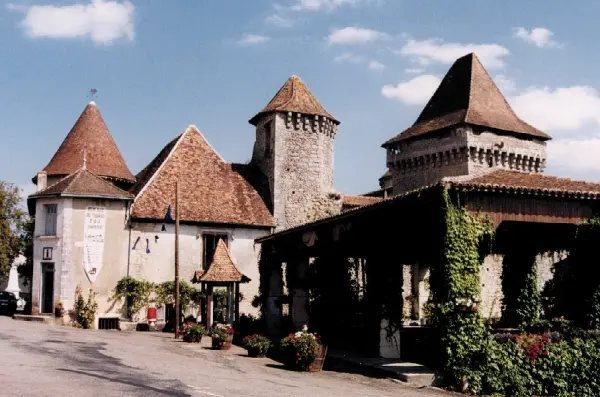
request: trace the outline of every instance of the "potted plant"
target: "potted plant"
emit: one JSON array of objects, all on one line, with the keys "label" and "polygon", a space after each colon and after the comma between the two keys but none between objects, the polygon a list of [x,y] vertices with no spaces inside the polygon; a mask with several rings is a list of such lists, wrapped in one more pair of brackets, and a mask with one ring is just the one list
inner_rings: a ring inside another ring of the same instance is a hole
[{"label": "potted plant", "polygon": [[229,325],[217,324],[219,325],[214,326],[212,332],[212,348],[216,350],[229,350],[232,344],[234,333],[233,328]]},{"label": "potted plant", "polygon": [[59,318],[64,316],[64,307],[62,303],[63,302],[58,301],[55,305],[55,317]]},{"label": "potted plant", "polygon": [[307,332],[307,327],[305,326],[302,331],[290,334],[281,340],[281,346],[284,363],[290,369],[302,371],[317,372],[321,371],[323,366],[328,347],[321,345],[320,338],[317,334]]},{"label": "potted plant", "polygon": [[246,349],[249,357],[264,357],[271,345],[270,340],[264,336],[259,334],[255,334],[244,337],[243,342]]},{"label": "potted plant", "polygon": [[183,342],[194,343],[200,343],[203,336],[206,335],[206,331],[205,327],[199,324],[192,322],[187,322],[184,326],[182,331],[183,337]]}]

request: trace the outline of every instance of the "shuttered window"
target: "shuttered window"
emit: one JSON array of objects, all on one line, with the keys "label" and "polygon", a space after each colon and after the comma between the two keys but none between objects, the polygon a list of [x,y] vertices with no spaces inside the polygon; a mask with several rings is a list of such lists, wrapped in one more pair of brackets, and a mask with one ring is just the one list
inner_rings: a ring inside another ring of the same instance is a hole
[{"label": "shuttered window", "polygon": [[56,236],[57,228],[57,204],[50,204],[48,205],[44,205],[45,228],[44,233],[45,236]]}]

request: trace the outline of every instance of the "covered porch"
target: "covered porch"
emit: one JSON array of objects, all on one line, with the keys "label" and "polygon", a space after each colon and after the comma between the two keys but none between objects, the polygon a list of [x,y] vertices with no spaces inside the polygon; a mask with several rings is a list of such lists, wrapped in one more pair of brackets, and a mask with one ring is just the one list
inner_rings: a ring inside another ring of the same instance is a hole
[{"label": "covered porch", "polygon": [[532,270],[538,271],[538,262],[543,264],[545,282],[552,277],[554,264],[565,259],[572,247],[578,224],[598,214],[599,192],[584,192],[580,188],[542,189],[537,186],[519,188],[486,184],[447,182],[438,185],[414,191],[312,223],[286,230],[257,240],[262,246],[260,266],[260,295],[263,314],[270,334],[279,335],[298,330],[307,325],[325,338],[330,345],[354,351],[365,356],[393,357],[425,364],[429,361],[428,353],[436,342],[435,328],[430,326],[427,305],[432,289],[430,282],[431,268],[445,255],[444,246],[447,242],[446,210],[448,203],[466,208],[473,216],[490,222],[494,236],[480,241],[481,297],[479,304],[485,317],[503,327],[511,327],[516,323],[515,303],[520,291],[526,287]]}]

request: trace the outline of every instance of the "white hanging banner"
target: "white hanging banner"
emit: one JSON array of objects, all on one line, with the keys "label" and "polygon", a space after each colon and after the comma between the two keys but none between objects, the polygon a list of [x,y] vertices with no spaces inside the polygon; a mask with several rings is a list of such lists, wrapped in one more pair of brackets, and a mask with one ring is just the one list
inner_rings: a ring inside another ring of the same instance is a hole
[{"label": "white hanging banner", "polygon": [[105,236],[106,214],[106,208],[102,207],[88,206],[86,210],[85,217],[83,244],[83,252],[84,256],[83,260],[86,273],[91,283],[94,283],[102,267],[103,261],[103,255]]}]

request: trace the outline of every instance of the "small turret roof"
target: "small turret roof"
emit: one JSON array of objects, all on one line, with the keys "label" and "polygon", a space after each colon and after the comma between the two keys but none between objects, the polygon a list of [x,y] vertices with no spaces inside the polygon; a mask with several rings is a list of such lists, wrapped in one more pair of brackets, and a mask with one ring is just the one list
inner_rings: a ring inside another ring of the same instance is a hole
[{"label": "small turret roof", "polygon": [[250,280],[241,273],[235,265],[223,240],[219,239],[209,268],[204,272],[197,272],[194,278],[195,282],[212,282],[216,283],[237,282],[246,282]]},{"label": "small turret roof", "polygon": [[[134,182],[135,178],[127,166],[95,103],[90,101],[50,161],[43,170],[49,177],[56,176],[67,176],[82,168],[84,157],[87,161],[86,168],[94,174],[102,177]],[[38,176],[33,178],[35,184]]]},{"label": "small turret roof", "polygon": [[273,112],[292,112],[325,117],[331,120],[337,124],[341,123],[333,117],[319,102],[301,79],[298,76],[294,75],[288,79],[265,108],[248,121],[255,126],[261,116]]}]

